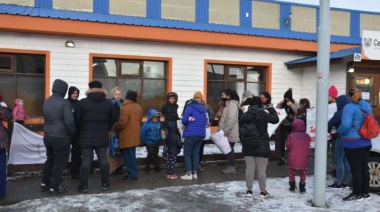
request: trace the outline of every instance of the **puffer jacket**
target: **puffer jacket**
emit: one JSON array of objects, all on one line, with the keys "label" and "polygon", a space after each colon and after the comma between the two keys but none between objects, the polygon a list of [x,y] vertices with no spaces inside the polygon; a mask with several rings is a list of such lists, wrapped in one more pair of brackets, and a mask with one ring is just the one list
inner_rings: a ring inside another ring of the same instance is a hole
[{"label": "puffer jacket", "polygon": [[[183,137],[199,136],[200,137],[205,138],[206,134],[205,132],[206,130],[206,120],[207,122],[206,116],[206,112],[205,105],[201,104],[194,100],[190,104],[189,103],[185,109],[182,120],[183,125],[185,125],[186,129],[184,130]],[[190,117],[194,118],[194,121],[189,121]]]},{"label": "puffer jacket", "polygon": [[240,141],[239,136],[239,119],[238,121],[240,104],[235,100],[230,100],[226,102],[226,106],[223,110],[223,112],[219,122],[219,125],[218,130],[223,130],[228,136],[228,141],[232,143],[235,143]]},{"label": "puffer jacket", "polygon": [[[335,112],[333,116],[328,122],[328,132],[331,132],[332,127],[336,126],[336,130],[341,125],[341,121],[344,107],[349,101],[348,97],[345,95],[340,95],[342,96],[338,96],[336,100],[337,107],[337,111]],[[337,133],[337,137],[340,137],[339,133]]]},{"label": "puffer jacket", "polygon": [[[163,104],[161,110],[161,112],[165,119],[165,122],[169,122],[176,121],[179,119],[178,112],[178,107],[179,107],[177,103],[178,97],[176,93],[174,92],[169,92],[166,96],[166,103]],[[169,97],[171,96],[175,96],[175,101],[172,105],[169,101]]]},{"label": "puffer jacket", "polygon": [[286,148],[288,153],[288,168],[290,168],[298,170],[306,170],[308,161],[308,157],[310,144],[310,139],[309,135],[305,132],[306,128],[304,121],[300,119],[296,119],[292,124],[292,131],[287,138],[286,144]]},{"label": "puffer jacket", "polygon": [[241,117],[239,121],[240,126],[244,124],[248,124],[253,123],[255,124],[262,138],[262,142],[261,142],[259,147],[254,149],[248,149],[244,144],[243,147],[242,152],[244,156],[249,156],[269,158],[271,156],[271,152],[269,142],[269,136],[267,132],[268,127],[268,123],[277,124],[279,120],[276,110],[272,107],[267,108],[266,110],[263,108],[259,108],[256,106],[249,106],[248,111],[244,113]]},{"label": "puffer jacket", "polygon": [[11,110],[8,108],[0,105],[0,149],[4,149],[8,148],[9,145],[8,132],[4,125],[3,126],[3,121],[5,122],[9,122],[13,119],[12,114],[12,110]]},{"label": "puffer jacket", "polygon": [[155,144],[159,143],[162,139],[161,124],[159,120],[156,123],[152,121],[152,119],[156,114],[160,115],[156,109],[150,109],[148,112],[148,118],[141,128],[141,142],[144,144]]},{"label": "puffer jacket", "polygon": [[86,91],[87,98],[85,98],[79,101],[75,113],[77,127],[80,132],[80,146],[84,148],[109,147],[109,132],[111,129],[114,122],[115,115],[115,111],[113,106],[110,101],[106,99],[107,91],[103,89],[99,88],[92,88]]},{"label": "puffer jacket", "polygon": [[71,139],[74,135],[76,130],[75,125],[74,117],[72,112],[72,108],[70,102],[64,98],[67,91],[67,87],[68,87],[67,83],[58,79],[54,81],[52,89],[52,95],[45,100],[43,107],[44,127],[43,126],[44,132],[44,136],[52,138],[56,137],[60,138]]},{"label": "puffer jacket", "polygon": [[343,143],[345,148],[359,148],[367,146],[371,146],[372,144],[370,139],[365,139],[361,137],[357,129],[355,129],[352,125],[356,126],[359,130],[362,125],[364,120],[364,116],[362,112],[369,113],[373,115],[372,109],[369,103],[362,99],[358,103],[350,102],[345,106],[343,110],[341,124],[337,131],[343,139]]}]

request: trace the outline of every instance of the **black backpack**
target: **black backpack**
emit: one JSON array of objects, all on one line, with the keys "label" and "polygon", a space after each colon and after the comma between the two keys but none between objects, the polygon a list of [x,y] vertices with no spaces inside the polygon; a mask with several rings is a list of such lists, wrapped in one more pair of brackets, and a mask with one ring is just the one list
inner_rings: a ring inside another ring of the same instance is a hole
[{"label": "black backpack", "polygon": [[255,149],[259,147],[262,139],[258,130],[255,124],[253,123],[257,120],[255,119],[254,121],[248,124],[242,124],[239,128],[239,135],[240,141],[242,144],[244,148],[251,149]]}]

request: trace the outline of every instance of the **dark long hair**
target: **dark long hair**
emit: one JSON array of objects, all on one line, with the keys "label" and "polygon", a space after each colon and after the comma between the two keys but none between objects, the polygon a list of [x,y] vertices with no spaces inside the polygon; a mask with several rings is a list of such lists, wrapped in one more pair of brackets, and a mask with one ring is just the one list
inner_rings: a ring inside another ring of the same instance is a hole
[{"label": "dark long hair", "polygon": [[231,100],[235,100],[239,102],[240,101],[240,97],[239,96],[235,90],[226,89],[224,90],[223,91],[224,94],[225,92],[226,96],[230,96]]}]

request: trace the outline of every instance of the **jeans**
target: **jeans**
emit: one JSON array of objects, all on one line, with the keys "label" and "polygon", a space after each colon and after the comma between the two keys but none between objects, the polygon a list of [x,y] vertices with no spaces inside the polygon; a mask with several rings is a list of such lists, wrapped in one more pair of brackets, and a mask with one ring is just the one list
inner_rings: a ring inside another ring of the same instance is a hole
[{"label": "jeans", "polygon": [[64,168],[67,165],[70,153],[70,139],[53,137],[44,137],[44,143],[46,150],[47,159],[44,166],[42,183],[46,184],[49,187],[56,189],[60,188],[60,183]]},{"label": "jeans", "polygon": [[138,178],[137,164],[136,157],[136,147],[130,147],[132,148],[128,148],[122,149],[122,151],[124,159],[125,166],[127,167],[128,177],[133,178]]},{"label": "jeans", "polygon": [[104,184],[108,184],[109,182],[109,165],[107,155],[107,148],[105,147],[99,147],[95,148],[82,148],[82,160],[80,174],[81,179],[80,180],[80,184],[83,185],[87,186],[88,182],[88,178],[90,173],[91,168],[91,164],[93,160],[93,153],[95,149],[95,151],[97,155],[100,169],[101,177],[101,181],[102,185]]},{"label": "jeans", "polygon": [[6,149],[0,149],[0,197],[5,195],[6,193]]},{"label": "jeans", "polygon": [[355,148],[345,148],[345,153],[348,161],[350,165],[352,171],[353,187],[353,193],[357,195],[368,194],[369,190],[369,180],[370,180],[368,163],[370,152],[372,146],[365,146],[367,147]]},{"label": "jeans", "polygon": [[195,173],[198,171],[199,163],[199,152],[201,144],[204,138],[196,136],[190,136],[192,137],[187,137],[185,138],[184,147],[184,157],[186,169],[187,173]]},{"label": "jeans", "polygon": [[337,138],[335,144],[335,160],[337,180],[336,183],[339,185],[343,183],[348,184],[350,176],[351,169],[347,159],[345,155],[345,153],[342,140],[341,138]]}]

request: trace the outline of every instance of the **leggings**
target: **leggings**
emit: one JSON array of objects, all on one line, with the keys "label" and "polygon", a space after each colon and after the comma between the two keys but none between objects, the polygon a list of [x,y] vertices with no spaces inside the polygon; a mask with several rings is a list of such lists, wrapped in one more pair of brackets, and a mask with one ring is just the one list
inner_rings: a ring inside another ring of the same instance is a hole
[{"label": "leggings", "polygon": [[[306,170],[298,170],[300,178],[300,184],[305,184],[306,178]],[[297,170],[295,169],[289,168],[289,181],[293,181],[291,182],[295,181],[295,174]]]},{"label": "leggings", "polygon": [[174,170],[176,161],[177,159],[177,155],[171,154],[168,153],[167,156],[167,174],[172,175],[174,174]]}]

